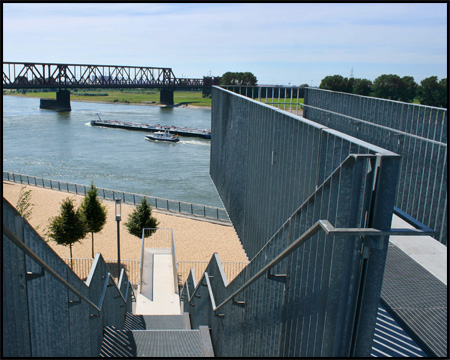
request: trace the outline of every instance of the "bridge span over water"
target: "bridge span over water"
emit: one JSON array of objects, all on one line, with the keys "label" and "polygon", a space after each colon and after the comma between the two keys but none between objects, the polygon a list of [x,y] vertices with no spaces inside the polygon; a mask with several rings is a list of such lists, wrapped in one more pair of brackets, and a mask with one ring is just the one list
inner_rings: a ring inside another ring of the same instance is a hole
[{"label": "bridge span over water", "polygon": [[152,88],[161,90],[160,102],[169,105],[173,104],[173,90],[191,90],[196,89],[204,91],[210,91],[211,85],[219,85],[220,77],[186,78],[177,78],[171,68],[159,67],[133,66],[104,65],[45,63],[15,62],[3,62],[3,89],[55,89],[57,96],[56,102],[63,107],[70,107],[70,89],[107,88]]}]

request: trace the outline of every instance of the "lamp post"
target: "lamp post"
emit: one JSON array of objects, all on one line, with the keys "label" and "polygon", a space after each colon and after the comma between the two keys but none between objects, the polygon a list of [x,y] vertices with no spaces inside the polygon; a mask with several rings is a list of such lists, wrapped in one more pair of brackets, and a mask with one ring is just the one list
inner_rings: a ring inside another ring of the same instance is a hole
[{"label": "lamp post", "polygon": [[117,262],[118,260],[117,266],[118,264],[118,279],[120,276],[120,229],[119,225],[121,218],[121,199],[115,199],[115,215],[117,223],[117,250],[118,256],[117,254],[118,259]]}]

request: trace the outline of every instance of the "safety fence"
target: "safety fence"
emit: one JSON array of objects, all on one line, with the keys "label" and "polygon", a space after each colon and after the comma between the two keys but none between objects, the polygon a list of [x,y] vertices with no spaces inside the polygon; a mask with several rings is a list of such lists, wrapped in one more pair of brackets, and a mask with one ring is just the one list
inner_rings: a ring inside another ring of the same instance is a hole
[{"label": "safety fence", "polygon": [[[180,285],[184,284],[192,268],[199,279],[204,272],[209,262],[205,261],[177,261],[178,283]],[[90,258],[72,258],[72,269],[82,281],[86,281],[93,263],[94,259]],[[139,260],[121,260],[121,268],[126,270],[129,280],[133,288],[137,289],[139,281]],[[248,262],[222,262],[223,267],[229,281],[231,282],[248,264]],[[113,259],[106,259],[105,261],[114,279],[117,279],[117,260]],[[71,266],[71,258],[62,258],[69,267]]]},{"label": "safety fence", "polygon": [[304,117],[317,123],[401,155],[402,159],[400,171],[399,187],[394,205],[415,219],[436,231],[435,238],[447,246],[447,109],[332,91],[309,87],[259,86],[221,86],[226,89],[255,100]]},{"label": "safety fence", "polygon": [[307,88],[305,94],[304,117],[320,124],[350,135],[401,155],[402,159],[400,170],[399,185],[395,202],[395,206],[437,232],[434,238],[447,245],[447,109],[420,105],[312,88]]},{"label": "safety fence", "polygon": [[[203,218],[221,221],[228,224],[229,219],[224,209],[203,205],[161,198],[102,188],[98,188],[98,197],[108,200],[121,199],[123,203],[135,205],[139,205],[145,197],[150,205],[156,209]],[[55,180],[48,179],[27,175],[3,171],[3,180],[55,190],[83,195],[90,189],[90,185],[83,185]]]},{"label": "safety fence", "polygon": [[304,99],[305,87],[279,86],[245,86],[241,85],[237,86],[229,86],[225,85],[220,87],[228,90],[253,99],[262,103],[273,106],[282,110],[297,114],[298,115],[303,113],[302,106]]}]

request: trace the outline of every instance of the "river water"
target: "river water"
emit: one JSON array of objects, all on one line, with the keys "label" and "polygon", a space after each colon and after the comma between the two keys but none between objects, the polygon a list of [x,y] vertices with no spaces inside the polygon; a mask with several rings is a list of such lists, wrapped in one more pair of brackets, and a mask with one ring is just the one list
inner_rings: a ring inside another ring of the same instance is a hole
[{"label": "river water", "polygon": [[91,181],[98,187],[217,207],[223,207],[209,175],[210,149],[210,140],[184,137],[177,143],[159,143],[145,140],[145,132],[131,131],[90,126],[89,122],[97,118],[99,112],[102,119],[141,123],[181,126],[196,128],[211,128],[211,110],[191,108],[162,108],[154,106],[148,106],[83,102],[71,102],[72,112],[59,112],[39,109],[39,99],[10,96],[3,96],[3,171],[13,172],[40,177],[86,185],[90,185]]}]

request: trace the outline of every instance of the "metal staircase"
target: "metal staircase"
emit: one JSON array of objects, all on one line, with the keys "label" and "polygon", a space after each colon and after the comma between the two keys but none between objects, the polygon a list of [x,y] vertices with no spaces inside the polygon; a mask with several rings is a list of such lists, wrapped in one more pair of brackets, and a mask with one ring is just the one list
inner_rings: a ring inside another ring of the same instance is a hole
[{"label": "metal staircase", "polygon": [[181,315],[135,315],[127,312],[124,327],[124,329],[117,329],[112,326],[105,327],[102,345],[99,357],[214,357],[208,326],[201,326],[197,329],[191,329],[188,312]]},{"label": "metal staircase", "polygon": [[[180,302],[173,235],[172,229],[157,229],[149,240],[142,239],[140,277],[135,305],[126,313],[122,328],[113,325],[105,326],[103,330],[103,337],[99,357],[213,357],[214,355],[209,327],[202,324],[197,324],[195,329],[191,329],[190,313],[183,312],[184,304]],[[150,229],[143,229],[144,234]]]}]

